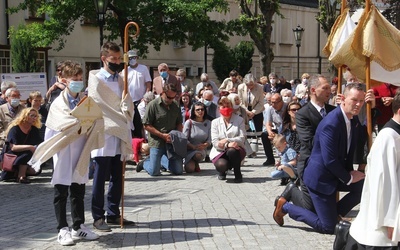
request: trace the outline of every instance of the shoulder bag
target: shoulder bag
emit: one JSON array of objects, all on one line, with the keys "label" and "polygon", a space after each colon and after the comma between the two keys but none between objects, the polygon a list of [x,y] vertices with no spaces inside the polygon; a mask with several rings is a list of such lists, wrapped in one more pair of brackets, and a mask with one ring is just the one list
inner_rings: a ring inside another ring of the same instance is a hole
[{"label": "shoulder bag", "polygon": [[[3,149],[3,153],[1,165],[3,171],[9,172],[13,172],[13,169],[14,163],[17,157],[18,156],[12,153],[6,153],[11,151],[10,144],[10,142],[6,141]],[[25,139],[23,144],[25,144],[30,133],[30,129]]]}]

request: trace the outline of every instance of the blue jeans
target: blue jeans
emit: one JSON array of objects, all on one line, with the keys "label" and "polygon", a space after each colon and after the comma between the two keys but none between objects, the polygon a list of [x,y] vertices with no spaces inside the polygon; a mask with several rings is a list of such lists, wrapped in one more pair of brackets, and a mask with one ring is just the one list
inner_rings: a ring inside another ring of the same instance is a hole
[{"label": "blue jeans", "polygon": [[183,158],[180,157],[176,155],[173,158],[169,159],[167,157],[167,152],[166,147],[162,147],[164,148],[150,148],[150,156],[144,161],[143,168],[147,171],[149,175],[154,176],[160,175],[160,171],[161,167],[162,166],[168,170],[172,173],[176,175],[181,175],[183,172]]},{"label": "blue jeans", "polygon": [[271,173],[271,177],[274,179],[288,178],[290,177],[285,171],[281,170],[273,170]]}]

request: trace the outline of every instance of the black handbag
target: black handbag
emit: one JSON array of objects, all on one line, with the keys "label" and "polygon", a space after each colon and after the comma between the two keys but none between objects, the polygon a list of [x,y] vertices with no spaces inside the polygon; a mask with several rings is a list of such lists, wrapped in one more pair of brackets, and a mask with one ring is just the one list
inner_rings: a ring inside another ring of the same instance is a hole
[{"label": "black handbag", "polygon": [[341,250],[345,249],[347,241],[349,235],[349,231],[351,224],[350,222],[341,220],[338,224],[337,222],[334,232],[335,236],[333,247],[334,250]]}]

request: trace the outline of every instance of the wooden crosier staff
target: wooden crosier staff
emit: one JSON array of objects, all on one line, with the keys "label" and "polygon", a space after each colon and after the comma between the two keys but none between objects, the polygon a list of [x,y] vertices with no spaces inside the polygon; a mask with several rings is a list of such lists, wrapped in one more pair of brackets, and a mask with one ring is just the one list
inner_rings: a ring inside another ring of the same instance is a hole
[{"label": "wooden crosier staff", "polygon": [[[134,22],[128,22],[125,27],[124,32],[124,73],[124,94],[128,93],[128,68],[129,60],[128,56],[129,44],[129,37],[128,33],[130,25],[131,26],[135,26],[136,30],[135,34],[130,36],[130,37],[135,38],[139,35],[139,29],[140,31],[138,24]],[[122,182],[121,203],[121,212],[120,227],[123,228],[124,226],[124,222],[123,224],[124,218],[124,187],[125,175],[126,161],[124,158],[122,165]]]}]

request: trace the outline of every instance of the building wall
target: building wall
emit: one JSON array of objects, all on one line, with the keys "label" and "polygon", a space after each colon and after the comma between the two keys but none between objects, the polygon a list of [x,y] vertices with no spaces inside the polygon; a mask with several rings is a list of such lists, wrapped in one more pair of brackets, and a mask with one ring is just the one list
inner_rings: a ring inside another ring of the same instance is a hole
[{"label": "building wall", "polygon": [[[283,19],[277,16],[274,17],[272,41],[275,58],[272,65],[272,70],[279,75],[284,75],[288,80],[297,77],[297,49],[292,31],[298,24],[305,29],[303,36],[302,45],[300,48],[300,75],[305,72],[312,74],[318,72],[320,56],[322,56],[321,70],[323,74],[327,74],[328,65],[324,55],[320,55],[322,49],[326,41],[326,36],[319,28],[315,18],[318,10],[314,8],[302,7],[284,4],[281,4],[281,11],[284,16]],[[77,20],[74,30],[68,38],[65,48],[60,51],[55,51],[53,48],[48,51],[49,60],[48,64],[49,72],[49,76],[54,75],[55,64],[59,61],[68,59],[78,61],[88,67],[93,64],[94,65],[100,61],[99,56],[100,47],[99,28],[94,26],[82,25]],[[198,75],[204,71],[205,61],[204,48],[194,51],[188,46],[181,48],[175,48],[172,43],[162,46],[160,51],[156,51],[150,47],[150,52],[147,56],[147,59],[140,59],[140,62],[152,68],[156,68],[159,63],[164,62],[168,63],[171,68],[177,68],[184,67],[192,73],[199,73],[194,76],[189,76],[195,83],[199,81]],[[212,18],[229,20],[237,18],[240,12],[237,4],[232,1],[230,7],[230,12],[225,15],[218,13],[208,13]],[[21,12],[9,16],[10,26],[18,26],[19,23],[26,23],[27,13]],[[211,79],[215,80],[216,78],[211,66],[213,51],[212,49],[207,49],[207,71]],[[253,57],[253,66],[252,71],[256,77],[260,77],[260,66],[257,48]],[[2,16],[0,22],[0,44],[5,44],[4,35],[6,33]],[[228,44],[233,47],[241,40],[250,40],[250,37],[232,37]],[[23,0],[8,1],[10,6],[16,5]],[[0,9],[4,14],[4,1],[0,1]],[[54,43],[51,47],[55,48],[57,47]]]},{"label": "building wall", "polygon": [[6,44],[7,42],[7,35],[6,22],[6,18],[5,9],[6,1],[0,1],[0,13],[5,13],[1,15],[0,16],[0,44]]}]

